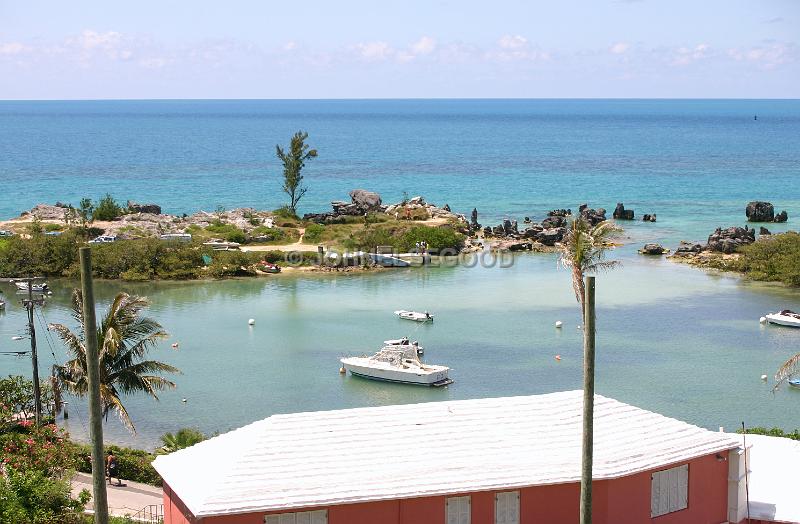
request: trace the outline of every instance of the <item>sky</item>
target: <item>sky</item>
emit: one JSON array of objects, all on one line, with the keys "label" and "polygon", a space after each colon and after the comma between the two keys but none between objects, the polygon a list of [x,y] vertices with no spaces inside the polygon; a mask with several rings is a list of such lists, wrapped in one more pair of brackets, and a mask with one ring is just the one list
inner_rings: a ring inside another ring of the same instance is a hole
[{"label": "sky", "polygon": [[142,0],[123,2],[103,0],[0,0],[0,99],[293,98],[800,98],[800,0],[461,0],[310,0],[293,2],[265,0]]}]

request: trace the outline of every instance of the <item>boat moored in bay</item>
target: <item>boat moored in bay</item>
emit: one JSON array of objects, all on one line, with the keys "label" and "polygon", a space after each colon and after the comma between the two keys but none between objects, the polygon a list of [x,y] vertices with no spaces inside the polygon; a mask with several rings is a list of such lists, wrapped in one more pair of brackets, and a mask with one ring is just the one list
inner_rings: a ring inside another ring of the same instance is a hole
[{"label": "boat moored in bay", "polygon": [[450,367],[426,364],[420,361],[416,348],[413,344],[385,345],[379,352],[372,356],[352,357],[347,357],[340,359],[343,368],[349,371],[352,375],[375,380],[427,386],[444,386],[453,382],[448,375]]}]

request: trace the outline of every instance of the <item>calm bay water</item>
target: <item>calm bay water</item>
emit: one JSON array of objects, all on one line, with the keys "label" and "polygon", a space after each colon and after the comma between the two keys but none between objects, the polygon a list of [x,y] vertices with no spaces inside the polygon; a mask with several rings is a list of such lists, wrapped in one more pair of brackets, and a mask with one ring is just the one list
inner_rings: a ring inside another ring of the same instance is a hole
[{"label": "calm bay water", "polygon": [[[800,427],[799,392],[784,390],[774,395],[760,378],[800,349],[800,331],[758,325],[760,315],[783,307],[800,309],[800,292],[707,273],[666,261],[638,258],[634,250],[643,241],[701,240],[715,227],[743,223],[745,202],[763,198],[790,212],[789,224],[769,226],[774,232],[789,229],[800,216],[800,101],[637,101],[336,101],[0,102],[0,216],[13,216],[39,202],[69,201],[110,192],[119,199],[159,202],[167,212],[191,212],[200,207],[278,207],[282,202],[273,147],[299,128],[308,130],[321,156],[308,164],[309,190],[302,211],[321,210],[356,186],[379,191],[387,202],[399,200],[405,190],[466,213],[477,205],[483,222],[527,215],[540,219],[548,209],[586,203],[611,209],[618,200],[640,213],[658,213],[658,224],[627,224],[628,245],[615,253],[624,266],[598,279],[598,392],[710,428],[733,427],[740,423]],[[177,391],[165,392],[159,404],[140,396],[126,400],[140,433],[132,438],[112,419],[106,427],[112,440],[150,448],[161,433],[192,425],[208,432],[227,430],[274,413],[444,399],[540,393],[580,388],[581,331],[568,273],[557,269],[554,255],[524,255],[510,268],[427,268],[358,275],[323,275],[215,282],[134,284],[98,282],[97,296],[106,303],[119,288],[151,297],[151,312],[173,336],[154,355],[181,368]],[[375,350],[382,340],[406,335],[421,340],[429,361],[452,366],[455,384],[441,391],[373,383],[337,374],[339,356]],[[24,329],[25,317],[9,286],[2,286],[10,307],[0,318],[0,351],[27,344],[9,339]],[[68,295],[75,282],[52,282],[55,293],[43,313],[47,322],[69,322]],[[438,318],[433,326],[416,326],[396,319],[390,312],[401,307],[434,311]],[[43,369],[65,357],[61,344],[40,335]],[[76,400],[68,426],[77,437],[85,434],[85,406]],[[0,372],[29,374],[30,361],[2,356]],[[553,329],[555,320],[566,322],[563,331]]]}]

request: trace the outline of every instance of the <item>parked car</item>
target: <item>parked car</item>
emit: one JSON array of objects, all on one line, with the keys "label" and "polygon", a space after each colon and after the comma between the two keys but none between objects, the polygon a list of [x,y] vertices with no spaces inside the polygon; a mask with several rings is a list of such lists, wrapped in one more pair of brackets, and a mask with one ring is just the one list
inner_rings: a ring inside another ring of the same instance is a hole
[{"label": "parked car", "polygon": [[0,230],[0,237],[11,237],[15,235],[15,233],[11,231],[7,230]]},{"label": "parked car", "polygon": [[88,243],[92,244],[107,243],[112,243],[117,241],[117,235],[101,235],[90,241]]}]

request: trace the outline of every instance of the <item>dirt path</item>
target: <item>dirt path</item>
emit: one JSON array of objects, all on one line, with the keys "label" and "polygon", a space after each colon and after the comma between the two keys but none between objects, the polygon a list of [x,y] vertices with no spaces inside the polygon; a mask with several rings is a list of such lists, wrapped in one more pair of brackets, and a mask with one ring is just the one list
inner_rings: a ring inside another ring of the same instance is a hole
[{"label": "dirt path", "polygon": [[300,236],[297,242],[291,244],[271,245],[248,245],[239,247],[241,251],[250,252],[276,251],[293,252],[291,251],[310,252],[316,252],[318,248],[317,245],[305,244],[303,242],[305,230],[304,228],[298,228]]}]

